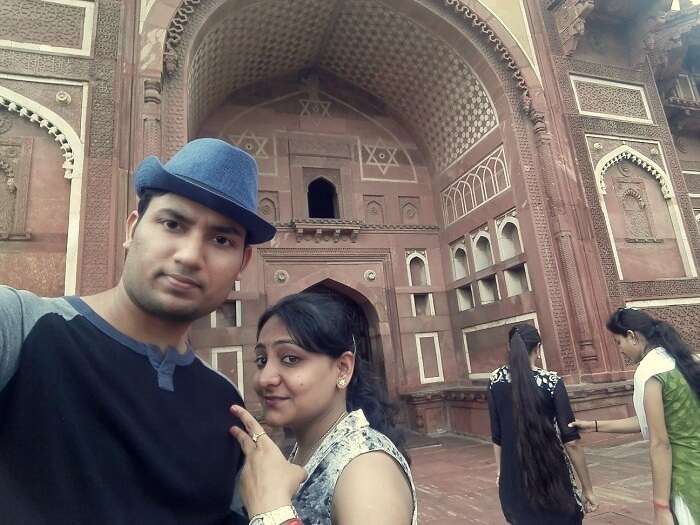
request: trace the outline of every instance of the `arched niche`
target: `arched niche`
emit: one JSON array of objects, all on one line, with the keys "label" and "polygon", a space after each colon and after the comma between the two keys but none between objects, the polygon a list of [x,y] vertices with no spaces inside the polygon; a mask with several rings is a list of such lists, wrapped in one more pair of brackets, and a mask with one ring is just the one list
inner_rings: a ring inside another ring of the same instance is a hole
[{"label": "arched niche", "polygon": [[691,253],[674,190],[669,176],[661,166],[627,144],[618,147],[601,158],[596,165],[595,171],[600,205],[603,212],[619,279],[629,281],[643,281],[668,278],[694,277],[698,273]]},{"label": "arched niche", "polygon": [[477,272],[494,264],[493,256],[490,238],[486,232],[481,232],[474,237],[473,243],[474,265]]},{"label": "arched niche", "polygon": [[499,227],[499,241],[501,260],[507,260],[523,252],[520,236],[518,221],[512,217],[504,218]]},{"label": "arched niche", "polygon": [[64,177],[70,181],[70,191],[68,207],[68,226],[65,263],[64,294],[69,295],[76,293],[77,280],[82,198],[84,156],[85,146],[79,135],[70,124],[52,110],[33,100],[5,87],[0,86],[0,111],[6,111],[37,127],[45,132],[55,144],[63,160],[62,166]]}]

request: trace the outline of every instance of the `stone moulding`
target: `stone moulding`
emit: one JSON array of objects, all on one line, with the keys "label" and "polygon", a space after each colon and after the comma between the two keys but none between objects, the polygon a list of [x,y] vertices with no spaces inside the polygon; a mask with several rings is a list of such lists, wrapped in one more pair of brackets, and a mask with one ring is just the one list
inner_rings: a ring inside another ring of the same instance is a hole
[{"label": "stone moulding", "polygon": [[200,4],[202,0],[183,0],[176,11],[167,28],[166,33],[164,56],[164,69],[167,75],[172,75],[177,67],[177,54],[175,49],[179,44],[186,26],[189,22],[189,17],[194,11],[196,6]]},{"label": "stone moulding", "polygon": [[522,109],[529,118],[533,118],[536,112],[533,110],[532,101],[527,83],[518,64],[514,58],[492,28],[485,22],[462,0],[443,0],[448,7],[452,7],[455,11],[469,21],[473,27],[478,29],[486,38],[491,44],[494,50],[499,56],[501,61],[505,63],[507,69],[512,71],[512,76],[520,93],[521,103]]},{"label": "stone moulding", "polygon": [[37,124],[40,128],[45,129],[54,139],[58,143],[64,158],[63,168],[65,178],[69,179],[73,179],[75,165],[74,160],[75,160],[74,153],[66,137],[59,128],[46,119],[34,112],[12,101],[0,96],[0,105],[9,111],[17,114],[21,117],[26,118],[31,122]]}]

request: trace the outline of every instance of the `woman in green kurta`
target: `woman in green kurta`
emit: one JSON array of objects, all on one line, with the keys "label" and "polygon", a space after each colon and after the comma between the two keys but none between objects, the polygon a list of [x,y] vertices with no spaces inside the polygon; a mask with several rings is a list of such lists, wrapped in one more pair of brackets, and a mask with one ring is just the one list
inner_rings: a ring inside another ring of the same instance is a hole
[{"label": "woman in green kurta", "polygon": [[617,310],[608,320],[607,327],[626,360],[639,364],[635,372],[633,398],[636,416],[628,419],[600,421],[575,421],[571,425],[581,429],[605,432],[642,432],[644,438],[649,440],[653,485],[654,525],[700,525],[700,363],[674,328],[667,323],[653,318],[640,310],[626,308]]}]

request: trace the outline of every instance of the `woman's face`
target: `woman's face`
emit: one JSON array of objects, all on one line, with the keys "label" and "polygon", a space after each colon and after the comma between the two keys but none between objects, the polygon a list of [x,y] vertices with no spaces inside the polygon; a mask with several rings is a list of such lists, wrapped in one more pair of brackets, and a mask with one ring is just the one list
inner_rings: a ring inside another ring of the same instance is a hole
[{"label": "woman's face", "polygon": [[327,412],[337,400],[337,396],[344,396],[344,390],[337,389],[337,381],[343,374],[338,360],[324,354],[306,351],[294,342],[286,327],[278,317],[272,316],[262,328],[255,349],[255,360],[257,368],[254,378],[254,388],[261,401],[264,410],[266,422],[275,427],[288,427],[293,429],[310,423]]},{"label": "woman's face", "polygon": [[625,335],[613,334],[613,337],[618,348],[622,354],[626,364],[636,364],[641,358],[644,347],[641,343],[639,336],[632,331],[628,331]]}]

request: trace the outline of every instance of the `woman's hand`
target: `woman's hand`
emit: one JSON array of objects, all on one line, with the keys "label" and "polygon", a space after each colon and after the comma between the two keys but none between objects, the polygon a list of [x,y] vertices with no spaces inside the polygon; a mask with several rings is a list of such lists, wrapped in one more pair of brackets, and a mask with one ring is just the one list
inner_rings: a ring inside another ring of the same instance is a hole
[{"label": "woman's hand", "polygon": [[595,431],[595,421],[579,420],[575,420],[567,425],[571,428],[576,428],[582,431]]},{"label": "woman's hand", "polygon": [[593,491],[587,492],[589,491],[583,491],[583,499],[584,511],[586,514],[595,512],[599,509],[599,504],[595,495]]},{"label": "woman's hand", "polygon": [[670,509],[666,509],[654,508],[654,514],[653,525],[674,525],[674,519]]},{"label": "woman's hand", "polygon": [[231,407],[232,414],[240,419],[245,427],[245,431],[235,426],[230,429],[230,433],[237,439],[246,457],[245,463],[241,472],[240,483],[240,494],[247,511],[251,516],[270,511],[291,504],[292,497],[296,494],[301,484],[307,477],[306,471],[301,467],[288,462],[277,446],[251,414],[241,406],[235,405]]}]

